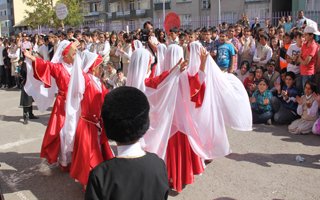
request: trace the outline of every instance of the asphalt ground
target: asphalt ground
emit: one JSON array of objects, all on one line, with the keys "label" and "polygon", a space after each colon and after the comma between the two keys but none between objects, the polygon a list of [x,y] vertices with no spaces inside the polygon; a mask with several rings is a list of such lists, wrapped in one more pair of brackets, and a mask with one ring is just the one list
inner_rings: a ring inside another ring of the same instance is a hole
[{"label": "asphalt ground", "polygon": [[[255,125],[252,132],[240,132],[228,129],[228,135],[233,153],[226,157],[217,159],[208,165],[202,175],[196,177],[194,184],[186,186],[181,194],[170,192],[169,200],[320,200],[320,137],[313,135],[291,135],[287,130],[287,126],[261,125]],[[83,199],[84,195],[81,186],[69,177],[67,173],[61,172],[57,166],[48,166],[39,156],[43,135],[49,118],[50,112],[41,113],[35,109],[34,113],[39,116],[39,120],[30,121],[28,125],[23,125],[22,114],[22,108],[19,109],[20,91],[11,89],[6,90],[0,88],[0,189],[3,193],[5,200],[70,200]],[[304,162],[299,162],[295,159],[298,155],[304,158]]]}]

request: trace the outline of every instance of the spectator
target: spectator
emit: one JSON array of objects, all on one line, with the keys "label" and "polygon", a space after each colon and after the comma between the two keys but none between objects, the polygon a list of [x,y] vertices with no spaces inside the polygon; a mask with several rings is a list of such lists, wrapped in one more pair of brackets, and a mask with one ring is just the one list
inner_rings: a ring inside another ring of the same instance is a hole
[{"label": "spectator", "polygon": [[112,62],[114,66],[115,70],[116,69],[120,68],[119,64],[120,62],[120,56],[115,54],[117,53],[116,52],[118,44],[118,38],[116,33],[114,32],[112,32],[110,36],[110,42],[109,40],[110,48],[110,62]]},{"label": "spectator", "polygon": [[291,15],[287,16],[286,21],[283,25],[284,29],[286,33],[290,33],[292,28],[293,28],[293,24],[291,16],[289,16]]},{"label": "spectator", "polygon": [[270,44],[271,42],[272,55],[271,59],[275,61],[275,69],[278,71],[280,71],[279,60],[280,62],[280,44],[278,38],[276,36],[272,36]]},{"label": "spectator", "polygon": [[268,89],[268,83],[265,79],[261,79],[258,84],[258,89],[255,91],[250,99],[252,109],[253,121],[254,124],[264,123],[271,124],[271,119],[273,114],[272,112],[271,101],[272,95],[270,91]]},{"label": "spectator", "polygon": [[269,82],[269,90],[273,91],[274,89],[274,85],[275,81],[279,80],[280,74],[279,72],[275,71],[275,62],[274,60],[270,60],[267,65],[267,71],[264,72],[263,77],[265,79]]},{"label": "spectator", "polygon": [[304,14],[303,10],[300,10],[298,13],[298,18],[296,22],[295,27],[300,28],[302,28],[303,25],[306,20],[305,16],[304,18]]},{"label": "spectator", "polygon": [[232,25],[228,27],[228,43],[229,41],[232,45],[233,44],[235,51],[234,61],[233,65],[233,69],[236,70],[238,67],[238,57],[239,51],[240,51],[242,47],[240,42],[239,41],[235,36],[235,26],[232,26]]},{"label": "spectator", "polygon": [[308,81],[307,81],[304,87],[304,95],[301,97],[297,97],[297,101],[299,105],[298,104],[297,112],[301,117],[301,119],[298,119],[292,122],[288,127],[289,132],[293,134],[307,134],[311,132],[314,124],[318,117],[318,103],[316,99],[316,86],[312,83]]},{"label": "spectator", "polygon": [[222,32],[221,30],[219,37],[220,41],[220,45],[218,46],[217,55],[217,64],[220,68],[223,71],[227,71],[231,74],[234,70],[235,54],[235,50],[233,45],[229,43],[227,43],[227,31],[223,30]]},{"label": "spectator", "polygon": [[241,63],[244,61],[249,61],[247,62],[252,63],[253,58],[255,49],[256,48],[255,41],[252,36],[251,31],[248,27],[245,27],[244,30],[244,36],[240,38],[240,42],[242,47],[239,53]]},{"label": "spectator", "polygon": [[149,127],[149,111],[150,107],[147,98],[142,92],[135,88],[129,87],[121,87],[112,91],[106,95],[102,111],[102,118],[105,126],[106,132],[108,138],[117,142],[118,155],[113,159],[103,162],[91,171],[85,196],[85,200],[98,199],[131,199],[135,200],[142,199],[167,199],[169,190],[166,168],[164,161],[159,158],[156,154],[145,152],[141,147],[139,140],[146,132]]},{"label": "spectator", "polygon": [[268,45],[267,43],[268,37],[266,34],[261,34],[263,35],[259,35],[259,40],[260,46],[257,47],[254,54],[253,61],[257,63],[258,66],[263,66],[265,70],[265,66],[270,59],[271,59],[272,55],[272,50]]},{"label": "spectator", "polygon": [[249,68],[249,62],[247,61],[243,61],[240,66],[240,69],[239,69],[235,71],[235,75],[240,79],[243,84],[244,82],[244,80],[248,77],[249,73],[248,74]]},{"label": "spectator", "polygon": [[288,124],[292,122],[294,120],[298,118],[298,116],[296,112],[297,107],[296,98],[298,96],[298,92],[294,85],[295,75],[293,72],[287,72],[286,75],[285,82],[285,86],[281,88],[279,82],[275,82],[275,87],[277,91],[277,97],[273,97],[272,101],[272,105],[274,112],[274,122],[278,124]]},{"label": "spectator", "polygon": [[5,85],[5,68],[4,61],[3,52],[5,48],[5,46],[3,44],[3,40],[4,39],[0,38],[0,88]]},{"label": "spectator", "polygon": [[303,33],[301,31],[297,31],[295,34],[294,40],[297,42],[292,44],[289,47],[287,52],[286,53],[286,57],[288,65],[287,66],[287,70],[288,72],[293,71],[291,72],[295,73],[296,78],[295,80],[296,88],[298,89],[299,93],[304,91],[303,90],[301,81],[300,70],[300,65],[298,62],[298,58],[300,55],[302,45],[304,41]]},{"label": "spectator", "polygon": [[204,30],[203,28],[203,39],[202,44],[210,54],[212,56],[214,56],[214,48],[215,50],[214,41],[210,38],[212,38],[212,31],[209,29],[205,28]]},{"label": "spectator", "polygon": [[299,56],[298,61],[300,64],[300,72],[302,80],[302,85],[306,85],[305,84],[307,80],[312,81],[314,73],[315,73],[315,67],[316,59],[318,51],[319,50],[318,45],[315,41],[314,38],[315,35],[320,35],[320,33],[318,30],[317,24],[311,24],[306,26],[304,30],[304,34],[306,42],[302,45],[300,57]]},{"label": "spectator", "polygon": [[113,87],[116,88],[123,86],[127,85],[126,84],[127,79],[124,75],[122,71],[123,70],[119,70],[118,68],[116,75],[113,80]]},{"label": "spectator", "polygon": [[252,69],[250,69],[248,73],[248,77],[245,78],[243,83],[247,92],[249,96],[250,97],[251,97],[254,91],[255,86],[254,83],[255,71]]}]

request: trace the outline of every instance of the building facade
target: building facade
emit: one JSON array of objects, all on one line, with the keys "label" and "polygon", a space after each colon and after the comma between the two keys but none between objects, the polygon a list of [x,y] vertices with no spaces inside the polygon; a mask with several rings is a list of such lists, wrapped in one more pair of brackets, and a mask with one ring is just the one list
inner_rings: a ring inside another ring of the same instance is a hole
[{"label": "building facade", "polygon": [[118,31],[121,30],[129,31],[141,28],[146,21],[153,21],[153,0],[107,0],[106,3],[107,17],[107,31],[114,30]]},{"label": "building facade", "polygon": [[14,22],[13,7],[12,0],[0,0],[0,37],[5,36],[9,36],[13,31],[13,20]]}]

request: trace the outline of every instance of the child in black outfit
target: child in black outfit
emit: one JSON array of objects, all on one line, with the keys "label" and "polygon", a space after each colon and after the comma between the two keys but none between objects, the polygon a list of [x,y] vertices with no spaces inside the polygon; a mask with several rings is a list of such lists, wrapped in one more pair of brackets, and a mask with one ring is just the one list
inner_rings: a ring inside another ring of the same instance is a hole
[{"label": "child in black outfit", "polygon": [[149,111],[150,107],[146,95],[136,88],[123,86],[115,89],[106,95],[101,115],[104,124],[107,137],[112,140],[116,141],[118,154],[115,158],[102,163],[92,170],[90,174],[85,197],[86,200],[128,200],[163,200],[168,198],[168,193],[169,189],[168,182],[168,178],[164,161],[155,154],[146,152],[142,149],[139,140],[146,132],[149,127]]}]

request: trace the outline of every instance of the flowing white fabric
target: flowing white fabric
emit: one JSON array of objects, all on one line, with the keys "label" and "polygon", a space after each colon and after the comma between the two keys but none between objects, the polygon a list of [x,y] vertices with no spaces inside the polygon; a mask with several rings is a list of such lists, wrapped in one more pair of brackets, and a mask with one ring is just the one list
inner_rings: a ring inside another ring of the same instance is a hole
[{"label": "flowing white fabric", "polygon": [[127,86],[135,87],[139,89],[145,93],[148,99],[150,106],[150,128],[141,140],[141,143],[144,149],[147,151],[155,153],[164,160],[168,142],[170,135],[170,131],[172,123],[173,115],[173,111],[175,106],[176,96],[178,88],[178,76],[180,73],[178,69],[174,70],[166,77],[164,81],[158,85],[157,89],[153,89],[145,86],[144,80],[147,76],[149,66],[148,65],[150,58],[151,54],[147,50],[143,49],[137,49],[132,55],[128,73],[127,82]]},{"label": "flowing white fabric", "polygon": [[205,71],[206,75],[205,82],[206,85],[204,98],[201,107],[196,108],[195,103],[190,101],[190,88],[188,75],[194,75],[199,71],[200,61],[200,50],[202,46],[199,42],[194,42],[190,44],[190,63],[187,71],[181,74],[180,78],[178,95],[177,96],[177,104],[175,110],[175,116],[173,122],[172,132],[181,131],[187,135],[190,143],[195,153],[204,159],[212,159],[224,156],[230,153],[230,147],[227,136],[226,126],[240,130],[251,130],[252,126],[252,116],[248,97],[246,92],[242,87],[244,86],[234,78],[232,74],[223,73],[210,56],[207,58]]},{"label": "flowing white fabric", "polygon": [[74,61],[70,81],[68,87],[68,91],[66,99],[66,104],[65,108],[66,112],[65,121],[64,125],[60,134],[61,148],[59,162],[64,166],[68,165],[71,161],[71,154],[73,150],[75,134],[80,115],[81,115],[81,102],[83,98],[83,95],[85,91],[85,79],[83,75],[83,71],[87,72],[94,62],[98,56],[97,54],[89,52],[81,53],[81,55],[77,53]]},{"label": "flowing white fabric", "polygon": [[[29,96],[32,96],[40,112],[45,112],[52,104],[55,99],[55,93],[57,92],[57,88],[56,84],[55,79],[51,77],[51,87],[49,88],[45,88],[43,83],[40,81],[35,79],[33,75],[34,73],[32,66],[32,62],[30,59],[26,59],[27,73],[27,79],[24,88],[26,92]],[[55,53],[53,59],[50,61],[53,63],[64,63],[62,59],[62,53],[66,46],[67,46],[71,43],[70,42],[65,40],[61,42],[60,42],[56,52]]]},{"label": "flowing white fabric", "polygon": [[165,52],[164,61],[163,61],[164,63],[161,68],[162,69],[161,72],[170,70],[171,69],[178,63],[181,58],[182,60],[184,56],[183,53],[183,48],[176,44],[171,44]]},{"label": "flowing white fabric", "polygon": [[143,48],[144,47],[141,41],[139,40],[134,40],[133,42],[133,46],[134,50],[136,50],[140,48]]},{"label": "flowing white fabric", "polygon": [[162,68],[164,68],[165,54],[167,49],[166,45],[161,43],[157,47],[157,61],[158,61],[157,63],[155,75],[157,76],[161,74],[161,72],[166,71]]}]

